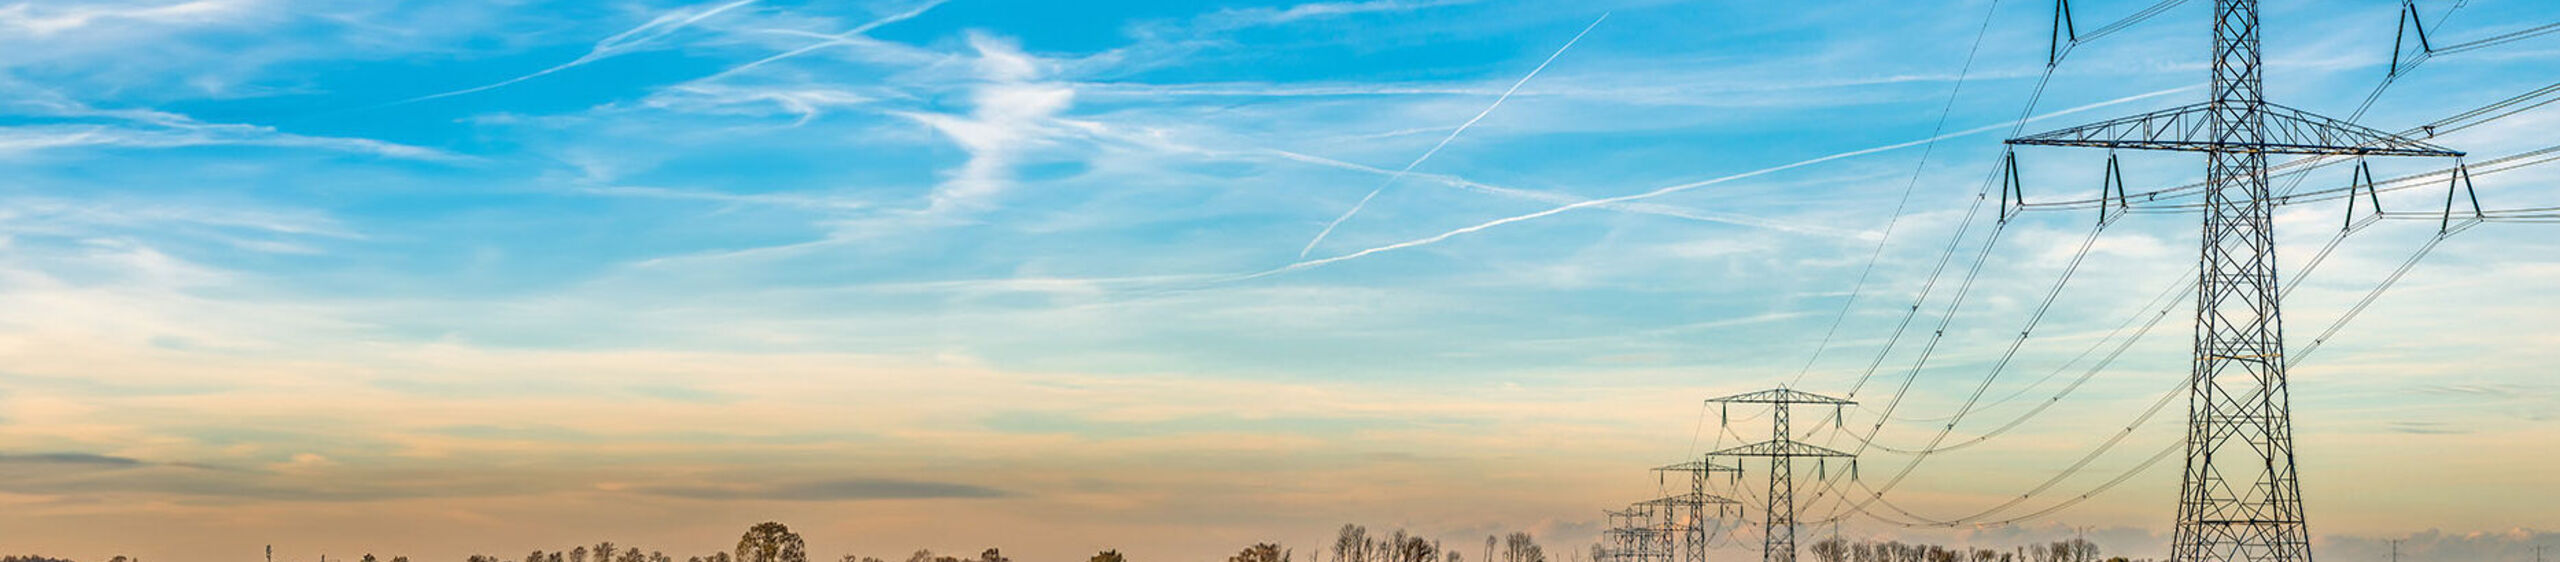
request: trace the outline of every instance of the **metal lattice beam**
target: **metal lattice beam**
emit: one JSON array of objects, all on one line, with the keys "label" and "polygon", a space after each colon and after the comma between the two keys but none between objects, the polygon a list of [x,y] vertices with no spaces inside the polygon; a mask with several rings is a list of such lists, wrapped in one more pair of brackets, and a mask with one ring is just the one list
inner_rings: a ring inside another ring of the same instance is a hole
[{"label": "metal lattice beam", "polygon": [[[2007,140],[2007,144],[2226,153],[2382,156],[2459,157],[2465,153],[2281,105],[2252,100],[2235,100],[2231,103],[2205,102]],[[2215,131],[2221,119],[2245,112],[2264,127],[2263,133],[2242,140]]]}]

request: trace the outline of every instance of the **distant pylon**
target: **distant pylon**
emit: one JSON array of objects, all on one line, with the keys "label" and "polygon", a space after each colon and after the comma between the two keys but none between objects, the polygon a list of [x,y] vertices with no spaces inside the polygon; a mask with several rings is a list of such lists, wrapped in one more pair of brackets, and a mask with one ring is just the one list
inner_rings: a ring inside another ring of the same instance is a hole
[{"label": "distant pylon", "polygon": [[[2460,157],[2461,152],[2266,102],[2262,85],[2259,11],[2256,0],[2216,0],[2209,102],[2007,140],[2009,144],[2203,152],[2207,156],[2201,263],[2185,466],[2170,556],[2171,562],[2310,562],[2310,547],[2296,470],[2279,299],[2267,166],[2268,154]],[[2011,216],[2005,200],[2002,221]]]},{"label": "distant pylon", "polygon": [[1711,475],[1721,472],[1738,476],[1740,468],[1715,463],[1710,460],[1702,459],[1654,468],[1653,471],[1667,479],[1674,475],[1682,475],[1687,481],[1689,488],[1687,493],[1656,500],[1670,504],[1677,511],[1685,511],[1674,529],[1678,539],[1678,562],[1707,562],[1709,505],[1714,507],[1713,518],[1720,519],[1741,502],[1706,492]]},{"label": "distant pylon", "polygon": [[1723,418],[1729,422],[1731,404],[1763,404],[1771,407],[1772,427],[1771,440],[1738,446],[1708,453],[1708,457],[1764,458],[1769,468],[1767,474],[1768,493],[1762,510],[1764,530],[1763,562],[1794,562],[1797,554],[1795,536],[1797,523],[1793,481],[1794,475],[1793,460],[1797,458],[1814,458],[1818,461],[1829,458],[1855,458],[1851,454],[1797,441],[1791,430],[1791,406],[1802,404],[1828,405],[1834,408],[1832,420],[1836,426],[1841,420],[1841,408],[1855,402],[1782,388],[1736,395],[1706,400],[1719,406]]}]

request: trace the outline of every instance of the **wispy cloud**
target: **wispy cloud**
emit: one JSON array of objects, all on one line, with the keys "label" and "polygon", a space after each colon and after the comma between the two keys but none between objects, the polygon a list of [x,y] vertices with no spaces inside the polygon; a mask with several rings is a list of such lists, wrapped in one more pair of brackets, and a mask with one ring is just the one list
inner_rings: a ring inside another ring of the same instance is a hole
[{"label": "wispy cloud", "polygon": [[13,93],[23,96],[8,105],[30,119],[30,123],[0,127],[0,152],[21,152],[86,146],[154,148],[219,145],[271,146],[318,149],[370,154],[393,158],[439,161],[462,161],[468,158],[435,149],[362,138],[314,136],[286,133],[269,126],[204,122],[185,115],[151,109],[107,109],[90,106],[47,92],[19,90]]},{"label": "wispy cloud", "polygon": [[1220,31],[1244,28],[1289,24],[1312,20],[1366,14],[1407,12],[1432,8],[1469,4],[1479,0],[1368,0],[1348,2],[1312,2],[1280,7],[1229,8],[1198,17],[1193,23],[1201,31]]},{"label": "wispy cloud", "polygon": [[823,210],[847,211],[869,207],[868,203],[848,198],[806,194],[784,193],[745,194],[638,186],[603,186],[577,189],[579,192],[601,196],[712,202],[716,203],[766,205]]},{"label": "wispy cloud", "polygon": [[39,36],[50,36],[111,22],[168,23],[195,23],[218,20],[251,9],[255,2],[236,0],[196,0],[184,2],[158,4],[124,5],[105,3],[70,5],[23,2],[0,7],[0,28],[9,28]]},{"label": "wispy cloud", "polygon": [[1007,496],[1006,492],[994,488],[958,483],[887,479],[846,479],[777,484],[694,485],[680,484],[642,486],[631,490],[638,493],[691,499],[718,500],[852,501],[863,500],[914,499],[993,498]]},{"label": "wispy cloud", "polygon": [[927,215],[981,209],[988,198],[999,194],[1011,184],[1011,170],[1017,156],[1027,148],[1042,142],[1051,134],[1053,118],[1071,106],[1076,92],[1064,83],[1047,80],[1051,63],[1025,53],[1009,41],[985,34],[971,34],[969,43],[979,56],[971,63],[980,82],[971,88],[972,111],[965,115],[919,112],[905,114],[936,129],[967,152],[969,158],[931,193]]}]

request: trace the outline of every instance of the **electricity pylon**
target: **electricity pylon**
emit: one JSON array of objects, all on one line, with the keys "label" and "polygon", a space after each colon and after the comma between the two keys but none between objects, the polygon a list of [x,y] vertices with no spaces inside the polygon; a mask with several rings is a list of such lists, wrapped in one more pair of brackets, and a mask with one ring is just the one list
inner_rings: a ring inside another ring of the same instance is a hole
[{"label": "electricity pylon", "polygon": [[1676,536],[1673,506],[1660,500],[1631,503],[1626,509],[1607,511],[1610,528],[1605,531],[1607,542],[1602,554],[1614,562],[1672,562],[1675,555],[1673,544]]},{"label": "electricity pylon", "polygon": [[1790,425],[1790,409],[1794,404],[1832,405],[1835,428],[1841,421],[1840,409],[1855,402],[1782,388],[1706,400],[1722,409],[1726,420],[1730,420],[1729,409],[1732,404],[1769,404],[1772,418],[1772,439],[1707,453],[1708,458],[1722,457],[1765,458],[1768,464],[1768,494],[1765,498],[1763,562],[1794,562],[1797,552],[1794,534],[1797,523],[1793,479],[1793,460],[1797,458],[1814,458],[1819,462],[1828,458],[1855,458],[1851,454],[1794,440]]},{"label": "electricity pylon", "polygon": [[2007,144],[2201,152],[2206,155],[2206,197],[2185,464],[2170,559],[2174,562],[2310,562],[2311,555],[2296,470],[2280,316],[2267,160],[2269,154],[2459,157],[2464,153],[2267,102],[2262,88],[2259,11],[2255,0],[2217,0],[2214,5],[2210,97],[2208,102],[2008,140]]},{"label": "electricity pylon", "polygon": [[1674,474],[1685,475],[1690,489],[1687,493],[1670,496],[1655,501],[1666,503],[1681,512],[1681,522],[1674,527],[1679,539],[1679,562],[1706,562],[1709,533],[1707,523],[1709,505],[1714,507],[1714,517],[1721,520],[1738,501],[1708,493],[1708,482],[1713,474],[1723,472],[1738,477],[1740,469],[1703,459],[1654,468],[1654,472],[1668,480]]}]

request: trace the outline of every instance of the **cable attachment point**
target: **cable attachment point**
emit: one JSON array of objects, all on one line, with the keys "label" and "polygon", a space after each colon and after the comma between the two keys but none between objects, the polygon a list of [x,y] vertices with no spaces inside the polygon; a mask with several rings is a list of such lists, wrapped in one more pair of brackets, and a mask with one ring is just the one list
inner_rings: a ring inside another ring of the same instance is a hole
[{"label": "cable attachment point", "polygon": [[2049,42],[2048,68],[2056,66],[2061,58],[2066,54],[2070,48],[2077,45],[2080,40],[2076,32],[2076,26],[2073,22],[2067,0],[2057,0]]},{"label": "cable attachment point", "polygon": [[2378,193],[2375,188],[2375,182],[2369,167],[2369,163],[2360,158],[2351,176],[2350,188],[2347,198],[2347,206],[2345,222],[2341,230],[2354,230],[2356,223],[2356,213],[2357,197],[2360,193],[2368,202],[2372,210],[2371,217],[2378,218],[2384,214],[2378,199]]},{"label": "cable attachment point", "polygon": [[2466,220],[2465,228],[2486,218],[2479,201],[2467,165],[2458,162],[2453,175],[2449,177],[2447,198],[2440,224],[2439,235],[2449,235],[2454,229],[2450,220],[2454,210],[2457,190],[2467,195],[2472,209],[2471,216]]},{"label": "cable attachment point", "polygon": [[2423,22],[2413,0],[2404,0],[2397,23],[2392,61],[2385,79],[2396,78],[2406,67],[2402,65],[2401,53],[2404,49],[2406,38],[2414,32],[2421,49],[2417,56],[2410,58],[2408,67],[2413,67],[2431,56],[2434,52],[2424,30]]},{"label": "cable attachment point", "polygon": [[2023,210],[2025,205],[2019,171],[2014,151],[2004,152],[2003,176],[1998,221],[2004,224]]},{"label": "cable attachment point", "polygon": [[2109,209],[2114,208],[2116,212],[2113,218],[2120,218],[2129,212],[2129,199],[2122,176],[2121,169],[2117,155],[2110,151],[2102,181],[2102,187],[2099,199],[2099,224],[2104,225],[2111,221]]}]

